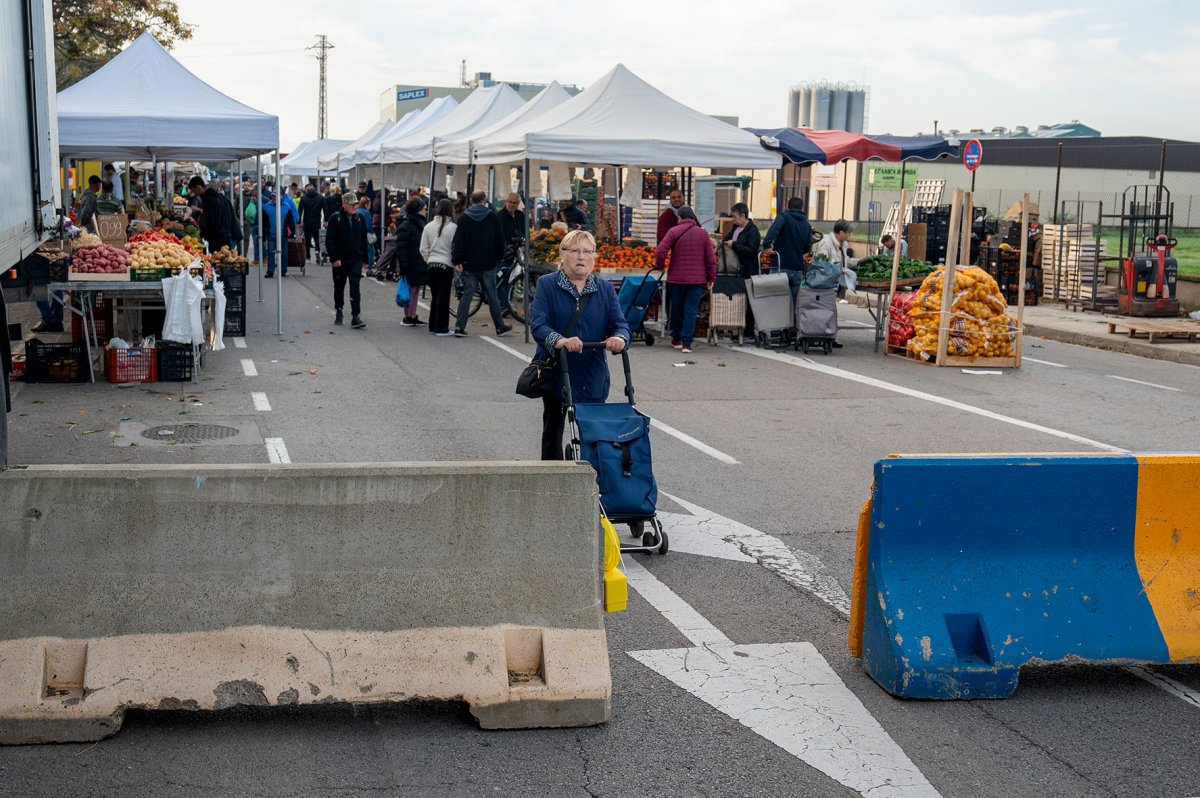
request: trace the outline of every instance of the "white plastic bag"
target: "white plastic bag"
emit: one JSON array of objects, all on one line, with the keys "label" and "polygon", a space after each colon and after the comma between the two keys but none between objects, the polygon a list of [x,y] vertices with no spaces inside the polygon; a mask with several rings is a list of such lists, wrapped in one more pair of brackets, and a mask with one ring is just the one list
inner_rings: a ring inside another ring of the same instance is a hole
[{"label": "white plastic bag", "polygon": [[164,340],[190,344],[203,343],[204,338],[201,308],[204,295],[203,285],[198,278],[194,278],[184,272],[178,275],[162,280],[166,313],[161,338]]},{"label": "white plastic bag", "polygon": [[222,351],[225,347],[223,339],[226,306],[227,302],[222,281],[217,280],[213,282],[214,298],[214,313],[213,324],[208,337],[208,342],[212,351]]}]

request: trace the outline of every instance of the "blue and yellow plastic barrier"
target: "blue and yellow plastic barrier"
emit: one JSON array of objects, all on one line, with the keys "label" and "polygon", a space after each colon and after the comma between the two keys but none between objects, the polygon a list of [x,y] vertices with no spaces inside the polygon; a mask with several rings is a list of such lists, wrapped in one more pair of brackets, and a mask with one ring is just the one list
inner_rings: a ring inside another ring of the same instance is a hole
[{"label": "blue and yellow plastic barrier", "polygon": [[1020,665],[1033,662],[1079,661],[1200,662],[1200,455],[1053,454],[1049,455],[898,455],[876,462],[872,498],[860,516],[849,644],[867,672],[889,692],[900,697],[938,699],[1008,697],[1016,688]]}]

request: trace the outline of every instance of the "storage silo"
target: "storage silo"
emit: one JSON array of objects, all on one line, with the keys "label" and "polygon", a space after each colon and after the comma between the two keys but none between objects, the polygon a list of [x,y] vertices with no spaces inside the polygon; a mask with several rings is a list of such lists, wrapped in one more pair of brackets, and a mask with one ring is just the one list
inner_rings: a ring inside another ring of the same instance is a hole
[{"label": "storage silo", "polygon": [[849,92],[844,84],[838,83],[830,91],[830,110],[828,122],[828,130],[848,130],[847,123],[847,114],[849,106]]},{"label": "storage silo", "polygon": [[799,127],[811,127],[811,100],[812,90],[810,85],[806,83],[799,86]]},{"label": "storage silo", "polygon": [[810,124],[813,129],[820,130],[826,130],[830,128],[831,91],[826,83],[814,87],[810,106],[812,110]]},{"label": "storage silo", "polygon": [[800,98],[800,89],[796,87],[789,88],[786,123],[788,127],[795,127],[799,126],[800,112],[799,108]]},{"label": "storage silo", "polygon": [[866,92],[863,88],[849,92],[849,103],[847,125],[846,130],[855,133],[865,133]]}]

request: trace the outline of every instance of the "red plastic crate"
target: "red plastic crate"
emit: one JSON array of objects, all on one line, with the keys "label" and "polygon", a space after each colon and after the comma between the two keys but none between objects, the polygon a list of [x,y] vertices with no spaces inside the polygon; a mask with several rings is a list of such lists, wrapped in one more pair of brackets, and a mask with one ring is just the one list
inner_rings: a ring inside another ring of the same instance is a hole
[{"label": "red plastic crate", "polygon": [[[95,300],[94,314],[97,337],[101,345],[105,344],[114,336],[113,327],[113,305],[109,299],[101,297]],[[81,316],[69,311],[64,314],[71,316],[72,342],[79,343],[83,342],[83,325]]]},{"label": "red plastic crate", "polygon": [[157,378],[157,354],[155,348],[135,347],[127,349],[106,349],[106,369],[109,382],[115,383],[155,382]]}]

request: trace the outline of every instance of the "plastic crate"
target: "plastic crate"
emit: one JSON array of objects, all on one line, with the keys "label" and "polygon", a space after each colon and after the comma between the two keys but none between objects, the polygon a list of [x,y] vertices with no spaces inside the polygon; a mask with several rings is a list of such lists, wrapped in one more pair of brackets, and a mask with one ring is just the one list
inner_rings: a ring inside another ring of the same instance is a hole
[{"label": "plastic crate", "polygon": [[45,343],[35,338],[26,342],[25,349],[26,366],[25,381],[35,383],[78,383],[87,382],[90,378],[86,350],[82,343]]},{"label": "plastic crate", "polygon": [[135,347],[126,349],[106,349],[106,370],[108,381],[112,383],[124,383],[155,382],[157,377],[157,357],[155,348]]},{"label": "plastic crate", "polygon": [[244,307],[238,310],[231,311],[227,306],[223,331],[223,336],[236,337],[245,337],[246,333],[246,312]]},{"label": "plastic crate", "polygon": [[195,366],[192,345],[160,341],[157,350],[157,381],[189,381],[193,379]]},{"label": "plastic crate", "polygon": [[171,272],[170,268],[141,266],[132,266],[130,270],[130,281],[135,282],[156,282],[166,277],[170,276]]},{"label": "plastic crate", "polygon": [[220,273],[220,277],[227,297],[235,293],[244,294],[246,285],[246,278],[243,274],[232,272]]},{"label": "plastic crate", "polygon": [[[93,314],[95,322],[95,330],[97,339],[102,346],[114,336],[113,325],[113,303],[102,296],[94,300]],[[82,317],[76,313],[66,313],[71,316],[72,341],[81,344],[84,340]]]}]

